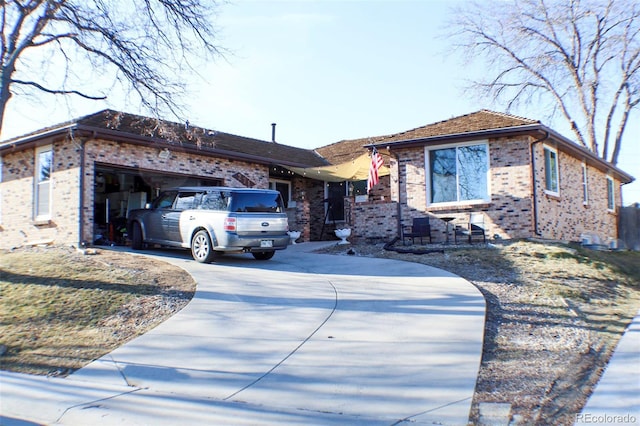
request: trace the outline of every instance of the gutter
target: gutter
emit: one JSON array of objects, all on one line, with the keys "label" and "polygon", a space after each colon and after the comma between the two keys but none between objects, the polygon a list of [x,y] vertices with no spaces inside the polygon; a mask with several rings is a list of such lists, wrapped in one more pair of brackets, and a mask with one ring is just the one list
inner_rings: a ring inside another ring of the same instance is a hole
[{"label": "gutter", "polygon": [[[69,125],[51,130],[44,131],[24,137],[21,137],[0,142],[0,153],[12,151],[23,147],[27,148],[33,146],[37,146],[39,141],[49,138],[53,139],[59,137],[67,135],[69,130],[73,131],[76,127],[74,123]],[[45,144],[50,142],[48,141],[42,143]]]},{"label": "gutter", "polygon": [[49,138],[63,137],[71,132],[75,132],[76,136],[83,134],[96,138],[100,136],[105,136],[113,140],[139,145],[148,146],[152,145],[161,148],[180,148],[182,151],[190,153],[215,155],[234,160],[248,161],[260,164],[269,165],[275,164],[279,165],[297,167],[309,167],[309,165],[285,160],[279,160],[256,155],[237,152],[223,149],[209,148],[200,148],[183,144],[173,143],[163,139],[149,137],[96,127],[73,123],[62,127],[33,134],[23,138],[19,138],[0,143],[0,153],[4,152],[37,145],[42,139]]},{"label": "gutter", "polygon": [[549,128],[539,123],[526,125],[507,127],[503,128],[482,130],[473,132],[465,132],[408,139],[397,139],[389,141],[382,140],[375,143],[364,145],[364,147],[369,148],[383,146],[403,147],[433,145],[476,140],[482,138],[516,136],[524,134],[541,133],[545,134],[545,139],[552,139],[558,143],[558,148],[575,156],[584,156],[595,166],[605,171],[611,171],[624,183],[629,183],[635,180],[632,176],[596,155],[592,152]]},{"label": "gutter", "polygon": [[452,141],[474,140],[479,138],[497,136],[505,136],[516,135],[524,133],[529,133],[533,131],[539,131],[543,126],[539,124],[532,124],[530,125],[525,125],[475,131],[473,132],[462,132],[449,134],[415,138],[411,139],[398,139],[386,142],[383,140],[376,143],[364,145],[367,147],[372,147],[387,144],[391,144],[398,147],[403,147],[420,144],[433,144]]}]

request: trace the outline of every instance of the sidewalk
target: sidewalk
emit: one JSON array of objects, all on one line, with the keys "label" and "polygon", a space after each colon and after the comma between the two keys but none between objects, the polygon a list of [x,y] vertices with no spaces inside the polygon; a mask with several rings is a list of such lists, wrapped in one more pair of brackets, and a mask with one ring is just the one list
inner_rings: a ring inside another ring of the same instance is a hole
[{"label": "sidewalk", "polygon": [[605,371],[585,407],[576,419],[576,425],[585,424],[630,425],[640,425],[640,311],[639,311],[620,341]]},{"label": "sidewalk", "polygon": [[414,263],[350,256],[336,256],[307,253],[319,244],[307,243],[291,246],[267,262],[256,261],[250,256],[230,256],[215,264],[203,265],[190,260],[188,253],[152,251],[146,253],[185,268],[199,284],[192,303],[168,321],[62,380],[8,373],[1,373],[1,424],[92,424],[96,425],[139,424],[329,425],[334,424],[390,425],[399,423],[461,425],[467,422],[482,350],[485,304],[479,290],[461,278],[441,270]]}]

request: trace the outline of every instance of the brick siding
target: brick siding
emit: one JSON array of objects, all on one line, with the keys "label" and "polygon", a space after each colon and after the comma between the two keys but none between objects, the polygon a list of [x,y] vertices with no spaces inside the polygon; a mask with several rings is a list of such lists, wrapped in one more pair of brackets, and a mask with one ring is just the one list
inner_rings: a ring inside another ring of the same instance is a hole
[{"label": "brick siding", "polygon": [[[506,239],[536,237],[558,240],[579,241],[583,234],[595,235],[604,243],[617,237],[617,211],[607,211],[607,174],[588,164],[589,203],[583,204],[582,161],[563,152],[558,153],[559,175],[559,197],[544,192],[544,143],[534,143],[535,185],[531,159],[531,137],[493,139],[489,141],[491,202],[450,207],[427,206],[425,151],[423,147],[405,148],[394,151],[390,159],[391,175],[383,177],[365,202],[356,202],[353,197],[345,197],[346,226],[352,227],[352,240],[388,240],[400,235],[398,227],[398,203],[403,226],[410,226],[413,217],[430,216],[434,241],[444,241],[446,225],[439,217],[455,217],[453,224],[466,224],[471,212],[483,211],[488,236]],[[0,184],[0,248],[6,249],[37,241],[50,240],[62,244],[76,244],[80,241],[92,241],[94,232],[94,189],[96,165],[102,164],[125,167],[131,170],[171,173],[175,176],[198,177],[222,180],[226,186],[244,187],[237,174],[254,183],[257,188],[268,188],[269,175],[268,166],[182,152],[179,146],[172,148],[169,157],[164,160],[159,157],[160,148],[91,139],[85,142],[82,204],[83,232],[80,236],[80,185],[81,141],[62,140],[53,143],[52,204],[51,221],[36,224],[33,217],[35,150],[30,149],[4,154],[2,161],[2,180]],[[332,224],[324,224],[325,201],[324,182],[295,176],[292,181],[292,199],[297,205],[288,212],[293,219],[291,228],[302,231],[302,241],[334,238]],[[616,208],[621,205],[621,184],[617,179],[614,183]],[[151,187],[160,187],[162,182],[150,181]],[[538,206],[534,211],[534,198]]]},{"label": "brick siding", "polygon": [[[96,164],[125,167],[134,170],[172,173],[185,176],[221,179],[226,186],[237,187],[244,185],[233,176],[239,172],[253,182],[256,188],[268,188],[268,166],[238,161],[184,153],[178,147],[172,148],[170,157],[163,161],[158,155],[160,149],[104,140],[89,140],[85,143],[83,211],[83,235],[79,236],[80,198],[80,164],[82,156],[79,141],[64,140],[53,143],[52,202],[51,221],[44,223],[35,223],[33,219],[34,175],[35,151],[31,149],[4,155],[0,192],[2,207],[0,222],[0,248],[5,249],[39,241],[50,240],[57,244],[77,244],[81,241],[93,242],[94,232],[94,184]],[[153,186],[162,182],[148,182]]]},{"label": "brick siding", "polygon": [[290,230],[296,230],[301,232],[300,242],[315,240],[319,239],[322,229],[322,222],[324,219],[324,189],[323,182],[301,177],[294,177],[292,180],[292,200],[296,202],[296,206],[292,214],[293,218],[289,224]]},{"label": "brick siding", "polygon": [[365,242],[370,241],[375,242],[392,240],[397,234],[397,222],[398,214],[396,202],[356,202],[353,197],[346,197],[345,203],[350,214],[350,222],[348,225],[352,230],[351,237],[348,239],[353,242]]},{"label": "brick siding", "polygon": [[2,159],[3,164],[0,191],[2,206],[0,221],[0,248],[5,249],[19,246],[26,243],[39,242],[77,243],[79,215],[79,193],[78,188],[79,154],[75,146],[61,142],[52,143],[53,153],[53,171],[50,182],[53,201],[51,205],[50,220],[37,222],[34,219],[34,197],[35,149],[30,149],[4,155]]},{"label": "brick siding", "polygon": [[[544,147],[541,143],[535,147],[536,163],[536,175],[538,179],[536,187],[538,203],[538,224],[539,236],[543,238],[574,241],[580,241],[583,234],[596,236],[602,244],[617,238],[617,212],[607,210],[607,174],[587,164],[588,203],[583,203],[583,181],[582,160],[568,155],[562,152],[558,152],[559,178],[559,196],[545,194],[544,183]],[[614,179],[615,203],[618,209],[621,204],[621,183]]]},{"label": "brick siding", "polygon": [[[535,167],[535,186],[531,158],[531,148],[532,138],[524,136],[489,140],[490,167],[489,178],[490,202],[477,204],[461,204],[445,207],[427,205],[425,151],[423,147],[396,149],[391,164],[391,175],[381,188],[376,188],[371,202],[362,204],[354,203],[351,209],[352,235],[364,238],[392,238],[399,233],[397,227],[397,202],[401,201],[401,227],[409,227],[414,217],[430,217],[433,241],[445,241],[447,226],[441,217],[454,217],[449,226],[449,234],[452,239],[452,227],[456,225],[467,225],[471,212],[483,212],[488,238],[512,239],[527,238],[541,238],[555,240],[580,241],[583,234],[596,235],[603,243],[617,237],[617,214],[607,210],[607,174],[592,166],[588,166],[589,204],[583,205],[582,160],[558,151],[560,197],[550,196],[543,191],[545,177],[543,143],[534,143]],[[616,207],[621,205],[620,182],[614,181]],[[534,188],[538,208],[534,212]],[[536,216],[538,224],[536,233],[535,220]]]}]

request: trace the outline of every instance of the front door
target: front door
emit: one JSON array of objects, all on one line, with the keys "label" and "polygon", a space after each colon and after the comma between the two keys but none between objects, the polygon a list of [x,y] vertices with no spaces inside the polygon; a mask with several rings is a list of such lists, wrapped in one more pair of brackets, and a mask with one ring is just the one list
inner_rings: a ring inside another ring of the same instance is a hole
[{"label": "front door", "polygon": [[341,182],[329,182],[326,186],[326,223],[332,223],[337,221],[344,222],[344,198],[347,193],[347,181]]}]

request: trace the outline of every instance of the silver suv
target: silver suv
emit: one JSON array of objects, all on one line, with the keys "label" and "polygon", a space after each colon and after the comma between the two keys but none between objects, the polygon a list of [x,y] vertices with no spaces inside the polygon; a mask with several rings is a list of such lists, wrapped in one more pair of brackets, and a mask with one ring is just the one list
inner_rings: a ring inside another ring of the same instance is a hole
[{"label": "silver suv", "polygon": [[194,259],[199,262],[206,263],[213,261],[215,257],[224,253],[251,253],[256,260],[267,260],[272,258],[276,250],[285,249],[289,243],[287,215],[279,192],[274,190],[246,189],[222,187],[181,187],[165,191],[144,209],[132,210],[129,214],[127,228],[134,250],[140,250],[147,244],[156,244],[167,246],[190,248]]}]

